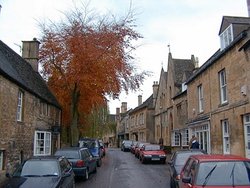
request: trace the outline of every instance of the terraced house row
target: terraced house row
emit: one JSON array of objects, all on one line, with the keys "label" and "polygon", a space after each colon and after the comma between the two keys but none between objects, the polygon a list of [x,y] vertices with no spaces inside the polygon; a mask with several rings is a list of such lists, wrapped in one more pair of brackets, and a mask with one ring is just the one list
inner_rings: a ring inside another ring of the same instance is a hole
[{"label": "terraced house row", "polygon": [[[162,143],[166,146],[170,147],[174,150],[178,148],[185,148],[189,147],[189,140],[193,134],[198,138],[200,144],[200,148],[205,150],[209,153],[234,154],[244,156],[250,159],[250,51],[250,17],[243,17],[223,16],[219,32],[220,48],[205,62],[199,68],[197,59],[192,54],[190,59],[175,59],[169,51],[167,71],[162,68],[159,81],[153,83],[153,94],[143,103],[140,95],[138,98],[138,106],[134,109],[127,110],[127,102],[123,103],[121,112],[117,108],[117,136],[118,144],[122,139],[127,139],[158,143]],[[201,48],[206,48],[205,44],[201,44]]]},{"label": "terraced house row", "polygon": [[35,39],[30,41],[23,41],[22,53],[22,57],[20,56],[0,40],[0,188],[5,176],[5,172],[12,172],[16,165],[28,158],[32,156],[52,155],[60,145],[61,108],[56,98],[48,88],[45,82],[38,72],[38,60],[39,42]]}]

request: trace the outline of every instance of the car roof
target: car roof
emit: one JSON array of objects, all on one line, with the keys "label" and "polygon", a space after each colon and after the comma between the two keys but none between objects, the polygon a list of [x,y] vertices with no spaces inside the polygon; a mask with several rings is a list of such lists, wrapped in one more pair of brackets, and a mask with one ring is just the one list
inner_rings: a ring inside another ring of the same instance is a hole
[{"label": "car roof", "polygon": [[54,156],[51,155],[47,156],[34,156],[26,160],[45,160],[43,161],[48,160],[59,160],[59,159],[63,157],[61,156]]},{"label": "car roof", "polygon": [[189,156],[195,159],[200,161],[201,162],[205,162],[222,161],[249,161],[250,163],[250,159],[243,157],[235,155],[231,155],[215,154],[209,154],[205,155],[195,155]]},{"label": "car roof", "polygon": [[189,153],[194,152],[192,153],[199,152],[206,153],[204,150],[200,149],[180,149],[182,150],[177,150],[173,153],[179,154],[177,153]]},{"label": "car roof", "polygon": [[56,151],[66,151],[64,150],[72,151],[85,149],[89,149],[85,147],[64,147],[66,148],[61,148]]}]

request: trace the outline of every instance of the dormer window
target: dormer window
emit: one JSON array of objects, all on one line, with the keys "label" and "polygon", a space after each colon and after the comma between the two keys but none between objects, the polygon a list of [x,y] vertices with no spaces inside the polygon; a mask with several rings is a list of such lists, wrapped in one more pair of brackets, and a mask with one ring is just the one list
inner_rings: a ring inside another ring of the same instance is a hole
[{"label": "dormer window", "polygon": [[220,38],[221,46],[221,50],[225,49],[233,40],[233,29],[232,24],[228,26],[224,31],[224,32],[221,33]]}]

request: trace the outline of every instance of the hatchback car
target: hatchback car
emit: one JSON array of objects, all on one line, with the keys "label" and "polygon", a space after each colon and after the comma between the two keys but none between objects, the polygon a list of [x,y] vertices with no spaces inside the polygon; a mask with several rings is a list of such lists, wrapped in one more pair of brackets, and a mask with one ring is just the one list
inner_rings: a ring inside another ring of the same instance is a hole
[{"label": "hatchback car", "polygon": [[4,187],[9,188],[17,188],[15,187],[30,188],[32,187],[37,188],[59,188],[57,187],[66,188],[74,188],[75,186],[74,173],[71,165],[69,161],[65,157],[47,156],[40,157],[34,157],[29,159],[24,162],[15,170],[13,174],[5,174],[9,178],[4,186]]},{"label": "hatchback car", "polygon": [[233,188],[250,188],[250,159],[238,156],[230,155],[193,155],[189,157],[182,170],[181,175],[180,187],[183,188],[191,187],[200,188]]},{"label": "hatchback car", "polygon": [[165,164],[166,158],[166,153],[161,149],[160,145],[156,144],[144,144],[141,149],[139,158],[142,163],[151,162],[160,162],[164,164]]},{"label": "hatchback car", "polygon": [[95,158],[97,162],[97,166],[100,167],[102,164],[103,148],[100,144],[98,139],[92,138],[81,138],[79,141],[79,147],[85,147],[89,149],[89,150]]},{"label": "hatchback car", "polygon": [[138,142],[135,147],[135,152],[134,153],[135,157],[139,159],[140,153],[141,148],[142,150],[143,145],[148,144],[150,143],[148,143]]},{"label": "hatchback car", "polygon": [[135,152],[136,146],[138,142],[139,141],[133,141],[131,145],[130,153],[131,152],[133,155]]},{"label": "hatchback car", "polygon": [[178,187],[178,183],[180,179],[180,174],[181,170],[183,167],[185,163],[190,155],[200,154],[204,154],[207,153],[203,150],[197,149],[189,149],[191,150],[185,149],[181,149],[183,150],[178,150],[173,153],[170,159],[170,161],[168,161],[169,166],[170,182],[170,187],[172,188],[176,188]]},{"label": "hatchback car", "polygon": [[132,143],[132,140],[123,140],[121,146],[121,151],[125,151],[123,152],[127,151],[130,151]]},{"label": "hatchback car", "polygon": [[89,151],[88,148],[83,148],[73,147],[69,147],[71,148],[66,148],[58,149],[55,153],[54,155],[57,156],[65,156],[70,162],[72,164],[73,170],[76,176],[80,177],[84,177],[87,180],[89,178],[89,174],[91,173],[95,173],[97,170],[97,165],[96,160],[93,156]]}]

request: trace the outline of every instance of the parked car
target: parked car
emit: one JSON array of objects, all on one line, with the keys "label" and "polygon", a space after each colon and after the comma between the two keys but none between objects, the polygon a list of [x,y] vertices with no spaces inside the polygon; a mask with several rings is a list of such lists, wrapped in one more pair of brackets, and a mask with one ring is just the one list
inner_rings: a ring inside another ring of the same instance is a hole
[{"label": "parked car", "polygon": [[100,144],[98,139],[92,138],[81,138],[79,141],[79,147],[85,147],[89,149],[89,150],[96,159],[97,161],[97,165],[99,168],[102,164],[102,160],[103,152],[102,148],[103,148]]},{"label": "parked car", "polygon": [[144,144],[141,149],[139,158],[142,163],[151,162],[160,162],[164,164],[165,164],[166,160],[166,153],[161,149],[160,145],[156,144]]},{"label": "parked car", "polygon": [[133,141],[131,145],[131,147],[130,151],[133,155],[135,153],[135,149],[138,142],[139,143],[138,141]]},{"label": "parked car", "polygon": [[136,145],[135,149],[135,153],[134,153],[136,158],[138,158],[139,160],[140,151],[143,145],[148,144],[150,143],[148,143],[138,142]]},{"label": "parked car", "polygon": [[39,157],[33,157],[25,161],[15,170],[13,174],[7,173],[5,176],[9,178],[4,186],[6,188],[17,188],[15,187],[29,188],[33,187],[36,188],[56,188],[60,187],[65,188],[74,188],[75,186],[74,172],[70,163],[65,157],[51,156],[43,156]]},{"label": "parked car", "polygon": [[173,188],[178,188],[178,184],[180,179],[180,174],[181,170],[183,167],[185,163],[190,155],[200,154],[204,154],[207,153],[203,150],[197,149],[181,149],[183,150],[178,150],[173,153],[170,159],[170,161],[168,161],[170,174],[170,187]]},{"label": "parked car", "polygon": [[89,178],[89,174],[97,172],[97,164],[96,160],[93,155],[89,152],[88,148],[70,147],[71,148],[66,148],[58,149],[55,153],[54,155],[57,156],[64,156],[69,160],[72,165],[73,169],[74,172],[77,177],[82,177],[86,179],[84,180],[88,180]]},{"label": "parked car", "polygon": [[127,151],[130,151],[132,143],[132,140],[123,140],[121,146],[121,151],[125,151],[123,152]]},{"label": "parked car", "polygon": [[102,150],[102,156],[103,158],[106,154],[106,149],[104,144],[102,140],[99,140],[100,146]]},{"label": "parked car", "polygon": [[191,187],[200,188],[243,188],[250,188],[250,159],[238,156],[230,155],[191,155],[188,159],[183,168],[181,172],[181,176],[180,187],[183,188]]}]

